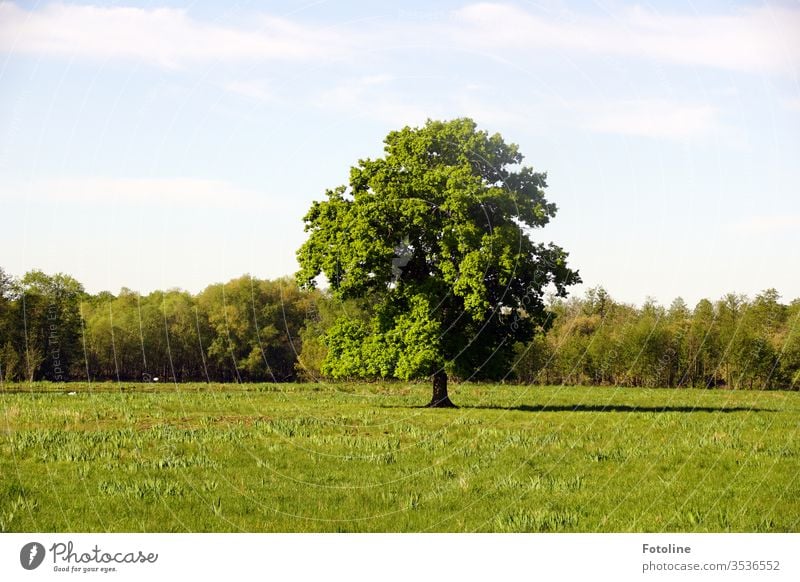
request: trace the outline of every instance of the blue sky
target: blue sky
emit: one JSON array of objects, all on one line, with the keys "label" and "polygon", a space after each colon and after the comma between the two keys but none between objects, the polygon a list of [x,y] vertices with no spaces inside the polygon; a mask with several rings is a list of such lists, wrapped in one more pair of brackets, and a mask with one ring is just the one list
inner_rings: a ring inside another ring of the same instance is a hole
[{"label": "blue sky", "polygon": [[800,295],[800,7],[796,2],[674,2],[633,4],[620,2],[415,2],[329,2],[211,3],[0,3],[0,265],[17,276],[32,268],[72,274],[91,291],[182,287],[192,291],[246,273],[271,278],[295,271],[294,251],[304,240],[301,218],[312,201],[346,180],[349,167],[360,158],[381,155],[383,138],[390,130],[436,118],[470,116],[485,129],[518,144],[529,165],[549,173],[548,197],[560,207],[555,221],[534,235],[563,245],[588,286],[602,284],[618,299],[639,303],[649,295],[666,304],[680,294],[690,303],[734,291],[749,294],[774,286],[787,301]]}]

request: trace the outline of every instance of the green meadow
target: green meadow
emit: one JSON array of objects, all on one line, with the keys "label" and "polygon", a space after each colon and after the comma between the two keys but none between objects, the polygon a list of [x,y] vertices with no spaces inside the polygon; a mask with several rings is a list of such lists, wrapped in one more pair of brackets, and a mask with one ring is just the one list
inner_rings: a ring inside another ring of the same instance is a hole
[{"label": "green meadow", "polygon": [[325,384],[38,384],[6,384],[0,394],[0,531],[177,532],[795,532],[800,529],[800,392],[512,386],[452,384],[451,395],[459,410],[425,409],[431,386],[396,383]]}]

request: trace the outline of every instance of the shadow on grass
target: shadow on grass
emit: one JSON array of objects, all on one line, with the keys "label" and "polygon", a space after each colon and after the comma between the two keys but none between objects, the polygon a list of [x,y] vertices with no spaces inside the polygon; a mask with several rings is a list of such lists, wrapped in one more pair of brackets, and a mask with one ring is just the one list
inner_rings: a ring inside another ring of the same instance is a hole
[{"label": "shadow on grass", "polygon": [[[726,413],[739,412],[779,412],[775,409],[752,407],[747,407],[669,406],[658,407],[654,406],[612,405],[592,405],[588,404],[570,405],[523,405],[511,406],[489,405],[467,405],[457,404],[457,408],[463,410],[493,410],[535,412],[620,412],[643,413],[671,413],[714,412]],[[431,409],[426,405],[384,405],[380,408]]]},{"label": "shadow on grass", "polygon": [[688,406],[637,406],[616,404],[602,405],[579,404],[575,405],[528,405],[508,406],[486,405],[465,405],[460,408],[469,409],[501,410],[534,412],[612,412],[667,413],[676,412],[680,413],[703,412],[721,412],[725,413],[736,412],[774,412],[776,410],[751,407],[716,407],[700,406],[696,407]]}]

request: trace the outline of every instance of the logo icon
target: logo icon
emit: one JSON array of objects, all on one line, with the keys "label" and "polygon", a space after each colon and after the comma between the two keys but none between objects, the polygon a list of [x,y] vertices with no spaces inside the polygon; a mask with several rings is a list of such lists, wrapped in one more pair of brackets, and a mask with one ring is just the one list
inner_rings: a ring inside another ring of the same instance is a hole
[{"label": "logo icon", "polygon": [[45,557],[45,549],[43,545],[37,542],[30,542],[23,546],[20,552],[20,562],[23,568],[27,570],[33,570],[40,566]]}]

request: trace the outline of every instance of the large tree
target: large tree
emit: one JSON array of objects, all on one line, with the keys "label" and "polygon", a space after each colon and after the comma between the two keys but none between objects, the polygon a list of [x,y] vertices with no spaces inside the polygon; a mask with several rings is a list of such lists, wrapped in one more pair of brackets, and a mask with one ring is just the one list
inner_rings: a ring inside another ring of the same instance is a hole
[{"label": "large tree", "polygon": [[298,251],[298,283],[310,289],[322,273],[328,281],[332,292],[341,299],[366,298],[375,309],[369,318],[341,318],[328,331],[326,340],[328,351],[322,371],[333,377],[396,377],[402,379],[433,377],[433,394],[430,406],[452,406],[447,391],[448,372],[463,378],[502,378],[513,368],[515,343],[529,341],[538,327],[547,327],[548,314],[542,297],[549,288],[561,297],[580,277],[566,265],[566,252],[556,245],[533,241],[532,230],[546,225],[556,212],[556,206],[544,199],[545,175],[521,164],[523,158],[515,144],[506,144],[500,135],[478,130],[471,119],[429,121],[422,127],[391,132],[385,140],[385,157],[361,160],[350,171],[350,184],[326,191],[327,200],[314,202],[304,219],[309,238]]},{"label": "large tree", "polygon": [[543,297],[547,288],[564,297],[567,287],[580,281],[577,273],[566,266],[566,254],[559,246],[532,241],[531,230],[546,225],[557,209],[544,198],[545,175],[524,166],[516,145],[505,143],[500,135],[479,131],[470,118],[444,122],[428,121],[423,128],[405,128],[387,135],[384,158],[360,160],[350,171],[350,184],[326,191],[326,201],[314,202],[304,221],[310,236],[298,251],[298,283],[307,288],[314,287],[320,273],[326,277],[334,294],[342,299],[365,298],[375,309],[369,318],[341,317],[328,331],[326,339],[328,350],[322,371],[332,377],[394,377],[402,379],[433,377],[433,396],[429,406],[453,406],[447,394],[448,372],[463,378],[502,378],[512,369],[515,343],[529,341],[537,328],[547,327],[549,320]]}]

